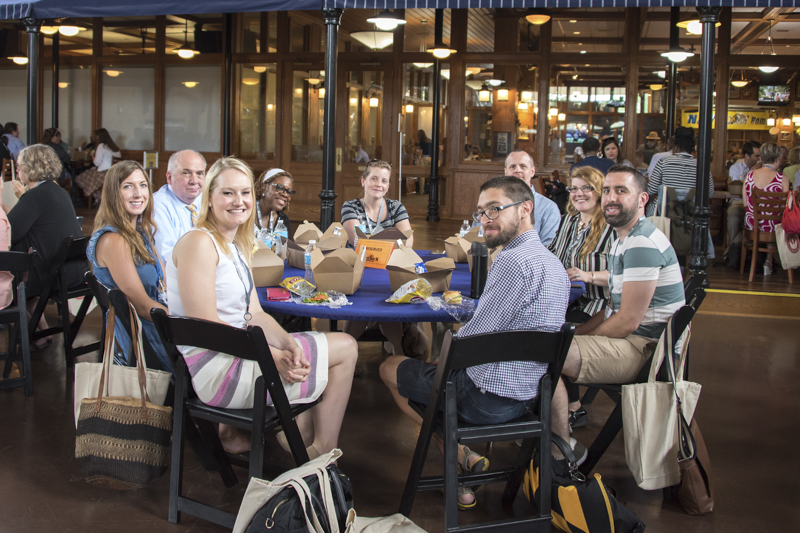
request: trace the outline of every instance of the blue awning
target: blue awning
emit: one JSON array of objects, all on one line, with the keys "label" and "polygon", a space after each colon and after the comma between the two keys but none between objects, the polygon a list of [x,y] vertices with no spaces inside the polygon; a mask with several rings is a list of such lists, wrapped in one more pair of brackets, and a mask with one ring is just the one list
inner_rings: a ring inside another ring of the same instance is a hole
[{"label": "blue awning", "polygon": [[482,8],[595,8],[660,7],[694,7],[698,6],[747,7],[795,7],[800,6],[800,0],[322,0],[323,8],[381,9],[428,9],[441,8],[445,9]]},{"label": "blue awning", "polygon": [[318,10],[322,8],[322,0],[194,0],[190,2],[183,0],[37,0],[26,2],[18,0],[0,0],[0,19],[18,19],[30,16],[37,19],[50,19],[66,17],[105,17],[175,15],[192,14],[303,10]]}]

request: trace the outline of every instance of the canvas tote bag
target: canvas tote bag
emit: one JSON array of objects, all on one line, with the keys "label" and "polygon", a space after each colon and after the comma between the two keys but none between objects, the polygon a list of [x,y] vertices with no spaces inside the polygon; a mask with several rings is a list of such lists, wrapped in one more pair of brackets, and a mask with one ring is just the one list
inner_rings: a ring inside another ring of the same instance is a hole
[{"label": "canvas tote bag", "polygon": [[[103,374],[103,363],[94,363],[83,362],[75,364],[74,407],[76,426],[78,421],[81,402],[84,398],[95,397]],[[108,396],[117,397],[128,397],[140,399],[139,374],[137,368],[110,364],[108,383]],[[151,403],[160,406],[164,405],[172,373],[164,371],[149,369],[145,366],[146,386]],[[128,302],[131,320],[132,348],[137,361],[145,364],[141,326],[141,322],[132,304]],[[104,351],[103,360],[108,359],[113,362],[115,343],[114,331],[115,327],[115,312],[113,306],[108,309],[107,327],[104,342]]]},{"label": "canvas tote bag", "polygon": [[788,270],[800,267],[800,235],[786,233],[783,228],[783,224],[776,224],[775,230],[778,252],[783,269]]},{"label": "canvas tote bag", "polygon": [[680,338],[680,357],[674,383],[656,381],[656,376],[665,356],[672,357],[675,352],[675,344],[672,338],[672,319],[670,319],[655,350],[647,383],[622,385],[622,411],[626,461],[639,487],[649,491],[679,484],[681,480],[681,473],[678,461],[679,439],[679,429],[676,414],[677,404],[676,395],[680,398],[683,413],[687,423],[691,423],[702,385],[683,380],[683,371],[690,335],[690,326]]},{"label": "canvas tote bag", "polygon": [[658,229],[665,234],[669,240],[671,232],[670,230],[671,226],[671,221],[666,215],[666,209],[668,201],[667,196],[667,187],[663,185],[661,192],[662,196],[660,200],[661,206],[661,211],[660,215],[655,215],[647,218]]}]

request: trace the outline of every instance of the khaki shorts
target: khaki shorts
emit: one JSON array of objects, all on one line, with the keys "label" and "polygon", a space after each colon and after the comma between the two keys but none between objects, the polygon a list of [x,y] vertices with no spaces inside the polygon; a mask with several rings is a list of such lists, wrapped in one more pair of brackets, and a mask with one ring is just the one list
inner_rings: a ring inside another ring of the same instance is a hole
[{"label": "khaki shorts", "polygon": [[630,335],[624,338],[611,338],[603,336],[581,335],[573,337],[578,347],[582,361],[580,373],[575,382],[585,384],[591,383],[616,384],[623,384],[632,382],[636,377],[647,360],[654,351],[656,343],[648,338],[635,335]]}]

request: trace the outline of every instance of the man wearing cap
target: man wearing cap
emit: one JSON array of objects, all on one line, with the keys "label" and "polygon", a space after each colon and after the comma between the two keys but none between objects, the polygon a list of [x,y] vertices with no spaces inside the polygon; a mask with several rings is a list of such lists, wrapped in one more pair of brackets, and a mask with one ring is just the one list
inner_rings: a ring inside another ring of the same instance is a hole
[{"label": "man wearing cap", "polygon": [[662,151],[659,147],[661,139],[660,135],[655,131],[651,131],[645,138],[645,143],[644,143],[638,147],[637,151],[643,151],[645,163],[649,165],[654,154]]},{"label": "man wearing cap", "polygon": [[167,184],[163,186],[153,195],[154,209],[154,216],[158,229],[155,235],[156,249],[166,266],[172,253],[173,248],[180,237],[194,226],[200,211],[201,194],[206,172],[206,162],[201,154],[193,150],[185,150],[175,153],[170,157],[166,174]]}]

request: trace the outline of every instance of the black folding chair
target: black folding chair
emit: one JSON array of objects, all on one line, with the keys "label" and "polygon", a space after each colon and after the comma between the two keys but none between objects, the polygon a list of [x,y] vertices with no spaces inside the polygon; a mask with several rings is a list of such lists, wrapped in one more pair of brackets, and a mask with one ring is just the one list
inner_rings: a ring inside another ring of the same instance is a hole
[{"label": "black folding chair", "polygon": [[[97,279],[91,271],[87,271],[84,276],[84,279],[100,309],[102,314],[102,323],[100,339],[104,339],[107,326],[107,313],[110,307],[109,292],[111,290],[97,280]],[[101,352],[101,360],[103,355]]]},{"label": "black folding chair", "polygon": [[[506,508],[511,508],[522,481],[524,471],[532,457],[536,440],[539,444],[540,483],[547,488],[550,484],[551,402],[555,384],[559,378],[574,332],[573,324],[564,324],[559,332],[519,331],[507,331],[461,338],[455,337],[449,331],[445,337],[427,407],[411,402],[410,406],[423,416],[423,422],[402,499],[399,512],[409,516],[417,490],[445,489],[445,531],[499,531],[503,530],[549,532],[551,527],[549,491],[542,491],[536,515],[467,526],[458,526],[457,486],[462,485],[472,486],[507,481],[502,501]],[[548,370],[539,383],[539,393],[532,411],[517,419],[502,424],[474,425],[457,421],[456,387],[449,379],[451,371],[484,364],[509,361],[533,361],[548,364]],[[474,474],[458,474],[457,444],[524,439],[514,467],[503,470]],[[420,477],[434,431],[444,440],[444,476]]]},{"label": "black folding chair", "polygon": [[[93,298],[92,290],[85,282],[76,287],[69,287],[68,271],[77,268],[82,272],[88,268],[86,257],[86,247],[90,237],[77,238],[65,237],[63,242],[51,265],[47,279],[43,280],[42,292],[28,324],[30,340],[34,341],[61,332],[64,337],[64,348],[67,365],[74,365],[74,358],[101,349],[101,341],[78,347],[73,347],[73,343],[85,317]],[[62,323],[40,331],[35,330],[47,304],[51,298],[57,302]],[[68,301],[75,298],[84,298],[74,319],[70,321]]]},{"label": "black folding chair", "polygon": [[[580,466],[580,471],[587,475],[591,472],[623,427],[621,399],[622,385],[618,384],[588,384],[589,392],[602,390],[614,401],[615,407],[601,430],[589,448],[586,461]],[[679,339],[690,323],[705,296],[705,290],[697,286],[687,300],[686,305],[682,306],[673,316],[672,328],[673,339]],[[643,383],[648,380],[653,358],[652,354],[642,368],[636,378],[630,383]],[[656,377],[660,381],[669,381],[666,371],[662,364]],[[583,397],[580,403],[584,403]]]},{"label": "black folding chair", "polygon": [[[170,482],[169,521],[178,524],[181,511],[232,529],[236,516],[182,495],[182,478],[184,453],[183,444],[186,425],[195,423],[218,463],[226,486],[230,487],[238,482],[230,467],[231,461],[222,448],[213,423],[227,424],[251,432],[251,446],[248,477],[264,477],[264,441],[266,432],[280,425],[285,432],[296,466],[309,461],[295,418],[317,403],[290,405],[262,329],[254,326],[241,329],[224,324],[198,319],[169,316],[161,309],[152,309],[151,315],[176,373],[173,412],[172,464]],[[177,346],[188,345],[228,354],[257,362],[262,373],[255,383],[254,407],[250,409],[228,409],[208,406],[195,397],[186,363]],[[266,405],[267,392],[273,403],[272,407]]]},{"label": "black folding chair", "polygon": [[[10,305],[0,311],[0,324],[8,324],[8,350],[0,355],[0,360],[5,360],[3,379],[0,383],[0,390],[4,390],[23,386],[26,396],[33,396],[33,387],[29,343],[26,304],[26,295],[24,279],[30,269],[34,252],[28,253],[21,252],[3,251],[0,255],[0,271],[11,272],[14,276],[12,283],[12,293],[14,297]],[[13,362],[21,360],[22,365],[20,377],[10,378]]]}]

